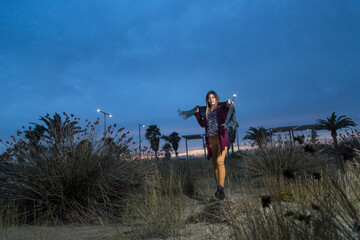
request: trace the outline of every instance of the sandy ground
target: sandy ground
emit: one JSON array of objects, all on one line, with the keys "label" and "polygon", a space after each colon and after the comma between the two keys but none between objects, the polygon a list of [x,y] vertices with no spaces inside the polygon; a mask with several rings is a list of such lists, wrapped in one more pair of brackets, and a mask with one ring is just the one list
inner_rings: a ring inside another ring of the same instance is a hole
[{"label": "sandy ground", "polygon": [[[120,224],[111,224],[94,226],[84,225],[47,226],[32,226],[12,227],[5,229],[0,229],[0,240],[6,239],[13,240],[25,239],[44,240],[72,240],[119,239],[141,239],[134,230],[125,225],[125,222]],[[214,191],[208,186],[208,181],[201,184],[204,190],[203,195],[208,199],[198,200],[186,197],[184,219],[184,224],[176,236],[171,236],[165,239],[229,239],[230,233],[228,225],[220,219],[213,221],[212,214],[218,215],[220,201],[215,201],[212,196]],[[227,191],[228,195],[228,200],[237,201],[245,196],[233,189],[231,191]],[[154,239],[163,239],[165,238],[151,238]],[[209,211],[210,215],[207,214]]]},{"label": "sandy ground", "polygon": [[[127,231],[126,228],[120,225],[108,225],[104,226],[73,226],[51,227],[34,227],[32,226],[16,228],[11,228],[2,233],[2,239],[16,240],[21,239],[32,239],[71,240],[76,240],[74,239],[83,240],[110,239],[133,239],[132,233]],[[226,225],[198,223],[196,224],[189,224],[180,232],[179,236],[173,236],[165,239],[228,239],[228,230]],[[152,238],[156,240],[161,238]]]},{"label": "sandy ground", "polygon": [[[123,224],[110,224],[108,225],[101,225],[97,226],[81,225],[49,226],[32,226],[12,227],[5,229],[0,229],[0,239],[6,239],[13,240],[26,239],[43,240],[47,239],[52,240],[74,240],[117,239],[140,239],[135,231]],[[217,222],[213,223],[207,221],[208,216],[204,217],[201,215],[205,208],[213,208],[212,204],[198,203],[195,208],[193,207],[187,209],[188,213],[184,217],[185,223],[177,236],[172,236],[164,239],[228,239],[229,231],[227,224]],[[216,205],[214,210],[210,210],[210,212],[216,211]],[[154,238],[153,239],[163,239],[165,238]],[[192,219],[186,221],[185,219]]]}]

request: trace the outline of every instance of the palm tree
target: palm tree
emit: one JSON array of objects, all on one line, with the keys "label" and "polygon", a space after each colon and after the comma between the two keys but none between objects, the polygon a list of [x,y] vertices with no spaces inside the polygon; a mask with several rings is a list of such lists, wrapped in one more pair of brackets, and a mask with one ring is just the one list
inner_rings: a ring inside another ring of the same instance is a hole
[{"label": "palm tree", "polygon": [[162,147],[162,151],[166,152],[165,153],[165,158],[166,160],[170,160],[171,156],[170,150],[171,151],[172,149],[170,143],[165,143]]},{"label": "palm tree", "polygon": [[249,131],[245,132],[248,134],[242,139],[247,140],[252,140],[258,145],[260,149],[263,149],[268,139],[271,134],[270,130],[265,128],[261,126],[261,127],[258,128],[250,127]]},{"label": "palm tree", "polygon": [[317,121],[319,125],[319,129],[325,129],[330,131],[333,139],[333,142],[336,149],[338,147],[337,134],[337,130],[344,128],[354,127],[356,126],[355,122],[352,121],[351,118],[347,118],[345,117],[347,116],[343,115],[339,117],[338,118],[334,111],[332,114],[332,115],[325,120],[321,119],[318,119]]},{"label": "palm tree", "polygon": [[174,131],[175,132],[172,132],[169,136],[170,142],[172,147],[175,152],[176,158],[178,157],[178,152],[177,152],[181,138],[178,133]]},{"label": "palm tree", "polygon": [[155,156],[157,159],[157,153],[159,149],[160,135],[161,137],[160,129],[156,126],[158,125],[150,125],[146,130],[145,138],[150,142],[151,149],[155,152]]},{"label": "palm tree", "polygon": [[44,126],[40,125],[35,125],[35,128],[32,130],[28,130],[24,131],[25,133],[25,138],[29,140],[33,145],[37,145],[41,138],[42,136],[43,138],[46,128]]},{"label": "palm tree", "polygon": [[66,116],[64,122],[58,113],[55,113],[52,118],[48,113],[45,117],[40,117],[40,120],[45,123],[45,126],[43,125],[31,122],[35,126],[34,130],[30,131],[25,131],[26,135],[24,136],[31,141],[37,142],[43,137],[53,141],[57,144],[61,143],[64,139],[72,139],[75,134],[82,132],[81,127],[77,126],[78,122],[76,121],[71,121],[68,115],[65,112],[64,115]]},{"label": "palm tree", "polygon": [[30,124],[34,125],[34,128],[27,131],[25,131],[25,138],[29,139],[30,142],[35,146],[40,147],[42,140],[48,141],[55,144],[59,146],[63,144],[66,139],[72,141],[77,133],[83,132],[79,126],[77,121],[72,121],[66,113],[64,113],[65,119],[63,120],[59,114],[55,113],[51,118],[49,114],[47,114],[39,119],[44,123],[40,124],[30,122]]},{"label": "palm tree", "polygon": [[177,149],[178,150],[180,139],[181,141],[181,138],[177,132],[173,132],[168,136],[164,135],[163,134],[161,138],[167,142],[171,144],[172,149],[175,151],[176,159],[178,155]]}]

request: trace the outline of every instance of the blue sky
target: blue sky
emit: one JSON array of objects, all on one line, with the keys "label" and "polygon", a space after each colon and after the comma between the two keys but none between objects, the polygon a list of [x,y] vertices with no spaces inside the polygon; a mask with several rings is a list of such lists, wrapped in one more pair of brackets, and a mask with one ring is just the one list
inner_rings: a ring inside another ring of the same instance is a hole
[{"label": "blue sky", "polygon": [[[22,126],[29,126],[29,122],[38,122],[39,117],[49,113],[72,113],[84,120],[94,120],[101,115],[95,111],[99,108],[114,115],[109,121],[130,130],[137,141],[139,123],[158,125],[164,135],[176,131],[182,134],[204,133],[194,118],[184,120],[178,116],[177,109],[187,110],[203,103],[208,90],[215,90],[224,101],[237,93],[236,106],[241,138],[249,127],[274,127],[315,123],[316,119],[325,118],[333,112],[350,117],[360,124],[360,2],[355,0],[289,1],[274,0],[224,1],[113,1],[52,1],[18,1],[0,0],[0,138],[6,139]],[[184,147],[183,140],[180,147]]]}]

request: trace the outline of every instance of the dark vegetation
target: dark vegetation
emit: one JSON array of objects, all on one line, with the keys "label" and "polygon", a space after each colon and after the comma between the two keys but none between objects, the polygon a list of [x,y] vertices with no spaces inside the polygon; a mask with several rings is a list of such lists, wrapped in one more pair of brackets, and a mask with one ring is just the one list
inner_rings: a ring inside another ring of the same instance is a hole
[{"label": "dark vegetation", "polygon": [[[95,221],[99,215],[106,219],[115,219],[120,213],[123,205],[123,201],[129,192],[141,191],[149,184],[148,177],[155,173],[155,165],[147,161],[129,161],[132,139],[128,138],[124,128],[116,129],[116,125],[108,127],[107,134],[100,139],[95,138],[95,131],[99,121],[92,122],[86,121],[86,126],[82,130],[78,125],[78,119],[64,114],[64,119],[57,113],[52,118],[48,115],[40,119],[44,125],[35,124],[22,132],[18,130],[18,138],[12,137],[13,141],[4,143],[8,146],[7,151],[1,155],[0,189],[1,205],[16,212],[16,221],[30,223],[35,221],[40,222],[50,221],[59,223],[74,222],[88,222]],[[10,218],[5,214],[2,218]]]},{"label": "dark vegetation", "polygon": [[[211,196],[206,192],[209,187],[212,195],[213,176],[211,163],[207,160],[198,158],[187,161],[175,159],[169,161],[170,150],[177,151],[180,138],[176,132],[166,136],[160,134],[160,129],[155,125],[150,125],[146,133],[156,157],[140,159],[133,154],[133,142],[124,128],[117,129],[115,125],[109,127],[105,135],[97,137],[96,130],[99,120],[92,122],[86,121],[86,126],[81,128],[77,117],[57,114],[40,118],[41,124],[33,123],[28,129],[22,128],[10,142],[3,142],[8,150],[0,156],[0,185],[1,221],[3,225],[20,225],[24,223],[45,224],[122,222],[129,226],[129,238],[140,239],[158,237],[183,237],[180,230],[185,228],[187,224],[203,222],[213,229],[214,224],[228,226],[228,238],[237,239],[360,239],[360,196],[358,190],[360,186],[360,132],[355,129],[346,130],[330,145],[320,144],[315,130],[308,136],[302,135],[296,136],[292,144],[288,145],[281,141],[271,142],[271,132],[262,127],[249,129],[246,138],[253,141],[254,148],[250,151],[239,151],[227,157],[226,164],[227,173],[226,190],[234,194],[220,204],[213,201]],[[343,116],[327,118],[332,125],[319,120],[331,131],[354,126],[352,121]],[[185,218],[186,198],[192,200],[205,207]],[[165,141],[162,150],[165,154],[159,160],[160,138]],[[208,238],[218,238],[219,231],[210,231]]]}]

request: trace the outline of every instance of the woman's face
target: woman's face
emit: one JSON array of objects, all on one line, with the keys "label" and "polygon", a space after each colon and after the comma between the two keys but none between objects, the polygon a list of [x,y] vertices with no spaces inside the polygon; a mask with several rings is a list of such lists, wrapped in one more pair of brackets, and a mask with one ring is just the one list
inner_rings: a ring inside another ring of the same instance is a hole
[{"label": "woman's face", "polygon": [[208,102],[210,106],[215,106],[216,102],[216,97],[212,94],[210,94],[208,98]]}]

